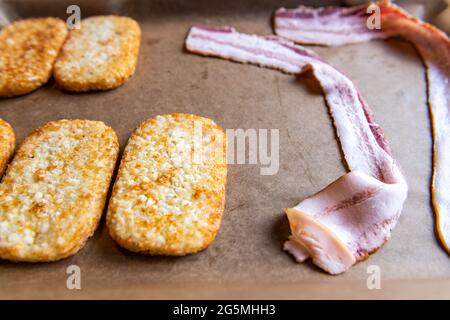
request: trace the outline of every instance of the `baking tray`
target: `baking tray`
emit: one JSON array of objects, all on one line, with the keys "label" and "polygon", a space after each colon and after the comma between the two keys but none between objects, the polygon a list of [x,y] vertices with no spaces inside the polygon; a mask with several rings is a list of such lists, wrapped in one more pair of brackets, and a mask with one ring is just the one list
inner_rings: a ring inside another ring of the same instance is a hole
[{"label": "baking tray", "polygon": [[[332,1],[205,1],[149,1],[77,1],[83,16],[115,13],[130,16],[138,20],[143,31],[139,62],[136,73],[126,84],[116,90],[81,94],[71,94],[60,90],[53,81],[33,93],[21,97],[0,100],[0,115],[14,127],[18,143],[33,129],[51,120],[67,118],[83,118],[101,120],[113,127],[119,137],[122,150],[133,129],[146,118],[172,112],[185,112],[210,117],[225,128],[279,129],[280,139],[279,170],[275,176],[260,176],[260,165],[229,165],[226,206],[220,231],[215,241],[206,251],[185,257],[157,257],[138,255],[119,248],[108,235],[103,220],[95,234],[81,251],[73,257],[54,263],[34,264],[0,261],[0,298],[288,298],[450,298],[450,260],[435,239],[429,188],[431,173],[431,133],[427,106],[424,67],[414,48],[402,40],[375,41],[335,48],[313,47],[320,55],[350,76],[372,108],[392,147],[394,154],[401,164],[409,184],[409,194],[401,217],[390,241],[366,261],[358,264],[340,276],[329,276],[308,263],[298,264],[280,248],[289,233],[288,223],[283,210],[319,190],[346,171],[330,118],[319,88],[309,76],[293,77],[276,71],[188,54],[183,48],[183,41],[191,24],[232,25],[241,31],[262,34],[272,34],[270,19],[273,10],[281,6],[293,7],[299,3],[319,5],[337,3]],[[9,6],[8,15],[15,17],[44,16],[51,15],[66,18],[66,7],[74,1],[5,1]],[[78,265],[81,270],[81,290],[69,290],[66,286],[68,265]],[[371,264],[378,266],[381,273],[381,289],[369,290],[367,286],[368,268]]]}]

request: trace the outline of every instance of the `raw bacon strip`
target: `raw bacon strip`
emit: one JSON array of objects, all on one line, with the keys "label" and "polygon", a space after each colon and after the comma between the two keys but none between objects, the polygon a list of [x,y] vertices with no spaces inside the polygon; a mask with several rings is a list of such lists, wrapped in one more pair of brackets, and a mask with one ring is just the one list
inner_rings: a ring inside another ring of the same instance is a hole
[{"label": "raw bacon strip", "polygon": [[396,162],[392,157],[387,144],[378,125],[373,120],[372,113],[352,82],[344,75],[322,60],[313,52],[277,36],[263,37],[239,33],[228,27],[215,28],[198,26],[191,28],[186,40],[186,48],[190,51],[203,55],[214,56],[241,62],[277,69],[287,73],[296,74],[310,68],[320,83],[335,123],[336,128],[345,156],[346,161],[351,171],[315,195],[303,201],[297,207],[286,210],[293,235],[285,245],[285,249],[290,251],[299,262],[311,257],[316,265],[333,275],[343,272],[356,262],[364,259],[372,252],[379,248],[388,238],[399,217],[407,192],[407,186],[403,176]]},{"label": "raw bacon strip", "polygon": [[[431,187],[432,193],[432,201],[436,218],[436,227],[438,236],[444,249],[450,254],[450,126],[450,40],[444,33],[434,27],[411,16],[401,9],[387,1],[382,1],[375,4],[380,8],[381,18],[381,31],[364,30],[368,14],[364,14],[367,5],[350,8],[316,8],[300,7],[296,9],[279,9],[275,15],[275,32],[299,43],[313,43],[325,45],[337,45],[393,36],[400,36],[414,44],[421,55],[427,68],[428,92],[428,100],[433,130],[434,149],[433,164],[433,175]],[[333,12],[329,15],[323,15],[322,12]]]},{"label": "raw bacon strip", "polygon": [[325,7],[315,8],[304,6],[300,6],[294,9],[289,9],[281,8],[275,12],[274,19],[275,33],[286,38],[302,44],[313,44],[333,46],[366,41],[374,39],[383,39],[392,35],[387,32],[379,30],[370,30],[366,24],[369,17],[368,8],[371,4],[370,3],[352,7]]}]

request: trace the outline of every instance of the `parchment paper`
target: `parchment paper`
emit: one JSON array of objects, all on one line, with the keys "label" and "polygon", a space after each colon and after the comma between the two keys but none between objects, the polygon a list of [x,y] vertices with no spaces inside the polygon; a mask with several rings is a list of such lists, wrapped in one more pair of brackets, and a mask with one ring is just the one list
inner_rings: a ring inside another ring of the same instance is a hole
[{"label": "parchment paper", "polygon": [[[101,120],[113,127],[119,136],[122,150],[133,129],[146,118],[170,112],[185,112],[210,117],[225,128],[280,129],[280,166],[278,174],[271,176],[260,176],[260,165],[229,165],[226,208],[221,229],[214,243],[205,252],[180,258],[142,256],[119,248],[108,235],[103,221],[95,234],[81,251],[73,257],[55,263],[37,264],[0,262],[0,298],[450,298],[450,260],[435,239],[429,188],[431,175],[431,135],[426,96],[424,68],[414,48],[408,43],[397,39],[371,42],[335,48],[313,47],[319,54],[353,79],[372,109],[405,173],[409,186],[409,194],[402,215],[390,241],[377,253],[340,276],[328,276],[309,263],[298,264],[280,249],[289,232],[283,208],[295,205],[301,200],[318,191],[346,171],[323,97],[309,76],[293,77],[279,72],[186,53],[183,49],[184,38],[191,24],[232,25],[241,31],[262,34],[272,34],[270,19],[273,10],[282,5],[293,7],[300,1],[207,1],[115,1],[113,6],[105,1],[78,1],[84,17],[95,14],[119,13],[137,18],[143,31],[139,63],[136,74],[122,87],[112,91],[81,94],[70,94],[59,89],[53,81],[37,91],[22,97],[0,100],[0,115],[14,127],[18,143],[33,129],[51,120],[67,118],[83,118]],[[64,17],[68,1],[16,1],[10,5],[19,17],[54,15]],[[66,268],[73,264],[80,266],[82,290],[66,289]],[[367,268],[370,264],[380,266],[381,290],[367,290]],[[330,4],[333,1],[309,1],[309,5]]]}]

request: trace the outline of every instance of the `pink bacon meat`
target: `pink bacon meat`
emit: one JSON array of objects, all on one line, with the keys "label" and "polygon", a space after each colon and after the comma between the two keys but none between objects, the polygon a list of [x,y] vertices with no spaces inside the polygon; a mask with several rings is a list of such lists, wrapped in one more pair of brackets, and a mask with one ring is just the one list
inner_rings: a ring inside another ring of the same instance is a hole
[{"label": "pink bacon meat", "polygon": [[384,32],[376,30],[374,31],[367,28],[366,23],[369,16],[367,12],[368,5],[361,5],[354,7],[347,8],[335,7],[328,7],[314,8],[303,6],[293,9],[287,9],[281,8],[275,12],[274,20],[275,30],[276,34],[299,43],[308,44],[316,44],[332,46],[375,39],[381,39],[390,36]]},{"label": "pink bacon meat", "polygon": [[[450,79],[450,40],[444,33],[434,27],[411,16],[401,9],[387,1],[381,1],[377,3],[349,8],[330,7],[326,8],[313,8],[301,6],[295,9],[280,9],[276,11],[274,18],[275,31],[279,35],[300,43],[311,43],[323,45],[340,45],[393,36],[399,36],[411,42],[418,50],[425,64],[428,83],[428,102],[430,110],[433,133],[434,146],[433,150],[433,174],[431,186],[432,201],[436,219],[436,228],[439,239],[444,249],[450,254]],[[381,30],[369,30],[366,26],[367,18],[371,15],[368,11],[369,6],[377,6],[381,19]]]},{"label": "pink bacon meat", "polygon": [[325,7],[315,8],[304,6],[300,6],[295,9],[289,9],[281,8],[275,12],[274,19],[275,30],[276,34],[299,43],[306,44],[315,44],[332,46],[366,41],[374,39],[381,39],[389,37],[391,35],[379,30],[370,30],[366,25],[367,20],[370,15],[367,11],[369,4],[352,7]]},{"label": "pink bacon meat", "polygon": [[244,63],[249,63],[280,70],[290,74],[298,74],[310,68],[321,85],[335,125],[345,156],[346,161],[351,171],[334,182],[315,195],[303,201],[295,207],[286,211],[290,223],[292,234],[289,241],[285,242],[285,249],[292,253],[297,261],[301,262],[309,258],[319,267],[332,274],[342,273],[355,263],[364,259],[371,253],[378,249],[388,238],[397,221],[407,194],[407,185],[398,165],[392,156],[379,126],[374,122],[371,111],[358,92],[354,84],[344,75],[318,57],[314,52],[277,36],[268,36],[264,37],[239,33],[232,28],[226,27],[217,28],[193,26],[186,39],[186,49],[202,55],[218,57]]}]

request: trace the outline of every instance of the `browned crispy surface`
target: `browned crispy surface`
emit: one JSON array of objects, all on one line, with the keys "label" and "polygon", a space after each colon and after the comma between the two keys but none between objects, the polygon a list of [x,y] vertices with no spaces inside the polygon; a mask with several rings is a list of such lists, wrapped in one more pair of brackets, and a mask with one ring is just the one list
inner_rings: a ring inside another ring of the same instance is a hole
[{"label": "browned crispy surface", "polygon": [[67,29],[65,24],[62,20],[55,18],[40,18],[36,19],[29,19],[17,21],[7,26],[0,31],[0,97],[8,97],[20,95],[28,93],[38,88],[47,82],[51,75],[53,66],[61,47],[66,39],[67,33]]},{"label": "browned crispy surface", "polygon": [[48,123],[44,126],[33,131],[20,146],[0,185],[0,258],[16,261],[27,261],[32,262],[57,260],[75,254],[96,229],[102,213],[118,153],[118,145],[116,133],[101,121],[77,120],[61,120]]},{"label": "browned crispy surface", "polygon": [[66,90],[73,91],[105,90],[115,88],[123,84],[134,72],[137,64],[141,33],[139,26],[136,21],[128,17],[112,16],[96,16],[82,20],[80,29],[72,30],[55,65],[54,76],[57,82]]},{"label": "browned crispy surface", "polygon": [[0,118],[0,180],[2,176],[14,151],[15,143],[15,137],[14,132],[11,126],[7,122]]},{"label": "browned crispy surface", "polygon": [[[227,170],[225,158],[226,152],[226,138],[223,130],[210,119],[187,114],[169,114],[146,120],[138,127],[129,140],[125,150],[108,208],[107,223],[110,234],[117,243],[130,250],[149,254],[184,255],[197,252],[209,246],[214,239],[220,226],[225,200],[225,190]],[[201,135],[196,135],[194,128],[201,128]],[[201,152],[202,158],[197,157]]]}]

